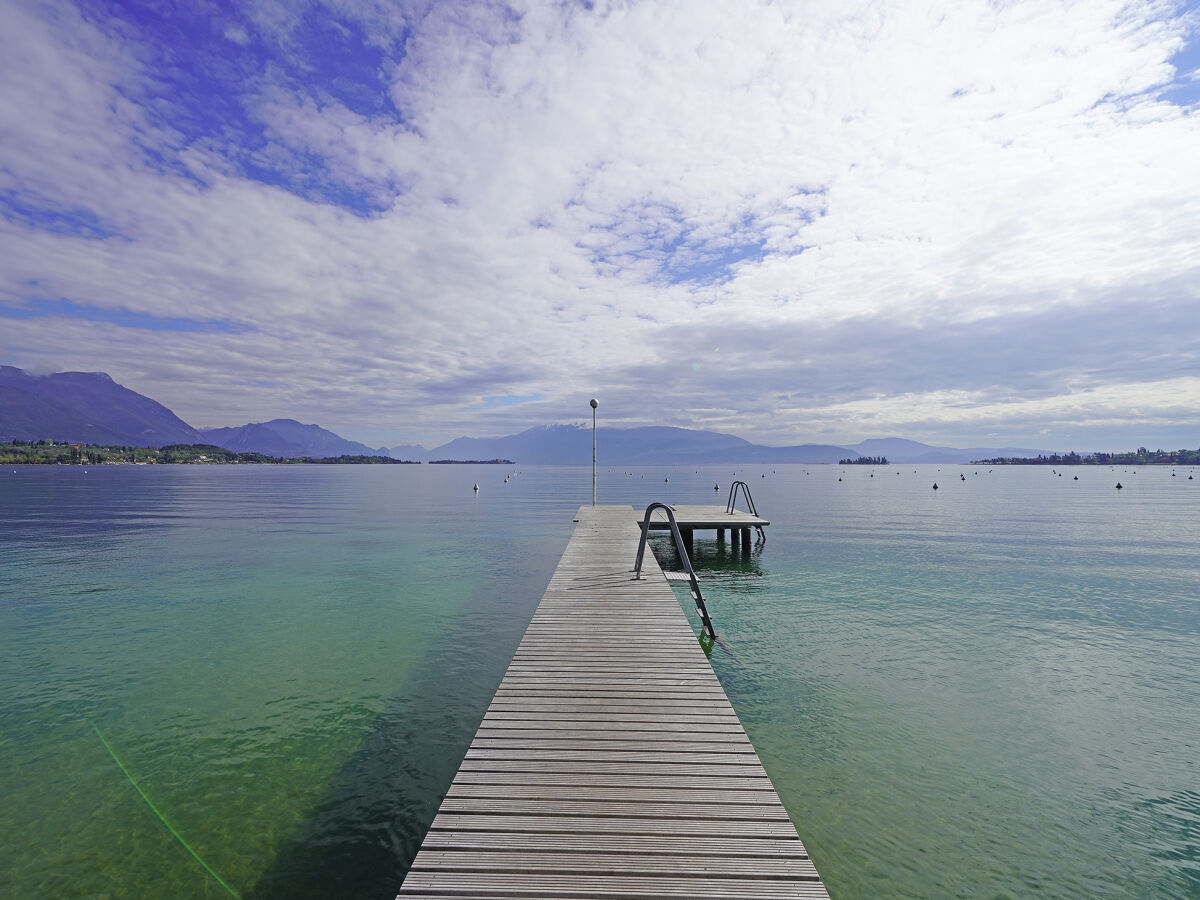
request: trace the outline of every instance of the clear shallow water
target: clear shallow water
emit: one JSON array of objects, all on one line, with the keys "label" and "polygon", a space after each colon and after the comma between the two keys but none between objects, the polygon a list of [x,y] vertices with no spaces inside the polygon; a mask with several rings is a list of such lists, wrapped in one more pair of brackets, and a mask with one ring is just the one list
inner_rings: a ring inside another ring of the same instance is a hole
[{"label": "clear shallow water", "polygon": [[[572,512],[591,497],[588,469],[525,469],[506,486],[502,467],[25,467],[0,473],[0,823],[6,895],[229,897],[149,810],[98,738],[98,728],[132,777],[195,852],[242,897],[393,896],[570,534]],[[695,554],[720,640],[711,658],[836,900],[875,897],[1200,897],[1200,474],[1186,469],[1064,469],[952,467],[711,467],[601,470],[601,503],[722,502],[733,471],[746,478],[772,527],[747,558],[698,534]]]},{"label": "clear shallow water", "polygon": [[[31,467],[5,471],[0,489],[0,722],[5,750],[0,765],[0,862],[11,896],[229,897],[229,893],[187,854],[137,795],[92,728],[98,728],[143,791],[207,864],[244,897],[392,896],[568,538],[571,516],[558,501],[491,492],[475,499],[469,485],[484,474],[461,467],[121,467],[80,469]],[[511,526],[497,530],[487,518],[501,502]]]}]

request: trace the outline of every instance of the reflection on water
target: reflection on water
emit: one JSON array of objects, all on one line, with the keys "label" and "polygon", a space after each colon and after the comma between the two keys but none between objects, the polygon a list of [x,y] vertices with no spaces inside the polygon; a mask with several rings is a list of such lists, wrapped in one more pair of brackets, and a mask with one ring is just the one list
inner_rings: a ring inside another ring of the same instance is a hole
[{"label": "reflection on water", "polygon": [[[145,804],[88,725],[95,722],[136,781],[196,854],[243,896],[392,896],[437,804],[447,770],[452,773],[569,535],[570,505],[547,515],[544,500],[511,503],[516,495],[476,498],[457,481],[486,480],[477,472],[403,472],[375,467],[195,468],[24,469],[4,485],[0,524],[1,725],[6,750],[0,766],[0,826],[8,837],[0,851],[14,896],[228,896]],[[494,530],[491,518],[500,503],[513,528]]]},{"label": "reflection on water", "polygon": [[712,653],[715,666],[835,897],[910,896],[1200,897],[1200,817],[1187,800],[1194,778],[1194,747],[1200,745],[1200,620],[1197,506],[1200,496],[1162,470],[1140,470],[1133,497],[1114,491],[1106,472],[1085,469],[1078,483],[1039,469],[1003,470],[951,479],[911,468],[886,480],[850,471],[815,482],[793,471],[779,499],[792,499],[804,515],[769,510],[773,524],[761,561],[763,578],[705,579],[705,595],[721,639],[737,653]]},{"label": "reflection on water", "polygon": [[[88,725],[94,721],[139,786],[198,856],[245,898],[393,896],[568,538],[573,510],[591,497],[589,469],[524,469],[507,482],[498,467],[24,468],[0,481],[0,741],[0,863],[10,895],[229,897],[151,812]],[[601,503],[713,503],[712,483],[746,477],[771,524],[765,541],[738,548],[697,531],[693,559],[719,636],[705,648],[835,897],[1200,897],[1200,793],[1196,792],[1195,749],[1200,743],[1199,483],[1159,470],[1079,469],[1079,482],[1038,468],[896,467],[721,467],[601,472]],[[654,536],[655,553],[671,568],[669,538]],[[685,584],[675,586],[685,611],[695,619]]]},{"label": "reflection on water", "polygon": [[[719,540],[709,532],[696,531],[694,535],[692,553],[688,556],[697,575],[706,579],[730,576],[762,576],[764,572],[763,566],[766,543],[761,540],[754,540],[735,548],[728,540]],[[668,570],[682,570],[682,562],[670,533],[652,532],[649,542],[664,568]]]}]

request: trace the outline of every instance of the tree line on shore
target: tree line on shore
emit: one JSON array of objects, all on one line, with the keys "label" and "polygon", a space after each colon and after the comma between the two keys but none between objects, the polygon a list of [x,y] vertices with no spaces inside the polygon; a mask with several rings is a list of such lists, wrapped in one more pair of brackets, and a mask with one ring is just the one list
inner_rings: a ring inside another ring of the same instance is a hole
[{"label": "tree line on shore", "polygon": [[385,456],[351,456],[281,458],[253,452],[235,452],[210,444],[171,444],[159,448],[71,443],[43,439],[35,441],[16,440],[0,443],[0,465],[39,464],[83,465],[128,464],[413,464]]},{"label": "tree line on shore", "polygon": [[1116,453],[1095,452],[1081,455],[1073,451],[1066,454],[1039,455],[1035,457],[1003,457],[974,461],[974,464],[987,465],[1149,465],[1159,464],[1182,465],[1200,465],[1200,449],[1194,450],[1183,449],[1175,451],[1167,451],[1160,449],[1151,451],[1144,447],[1140,447],[1135,451]]}]

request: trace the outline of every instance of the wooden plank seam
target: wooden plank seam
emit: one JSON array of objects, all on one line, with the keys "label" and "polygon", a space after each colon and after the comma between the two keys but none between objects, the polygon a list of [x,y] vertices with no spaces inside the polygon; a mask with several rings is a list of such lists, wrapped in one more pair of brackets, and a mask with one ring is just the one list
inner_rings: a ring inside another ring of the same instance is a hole
[{"label": "wooden plank seam", "polygon": [[[631,579],[640,530],[632,507],[584,506],[578,512],[576,529],[398,894],[399,898],[702,898],[829,898],[820,878],[656,560],[647,553],[641,581]],[[695,520],[721,518],[710,508],[687,508]]]}]

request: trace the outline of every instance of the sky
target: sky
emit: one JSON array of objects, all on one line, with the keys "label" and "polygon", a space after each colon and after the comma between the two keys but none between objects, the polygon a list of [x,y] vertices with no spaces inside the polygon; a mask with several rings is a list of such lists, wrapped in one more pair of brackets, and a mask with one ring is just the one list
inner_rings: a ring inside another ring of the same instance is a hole
[{"label": "sky", "polygon": [[0,0],[0,362],[34,372],[103,371],[203,428],[289,416],[377,446],[510,434],[535,425],[589,421],[593,396],[602,426],[670,425],[723,431],[772,445],[901,436],[936,444],[1090,450],[1200,447],[1200,11],[1195,3],[926,0],[779,2],[386,2],[382,0],[137,2]]}]

